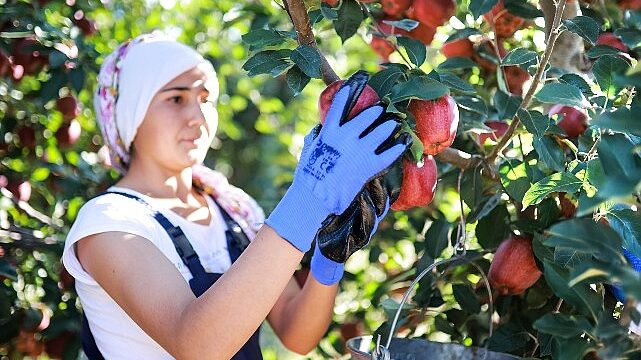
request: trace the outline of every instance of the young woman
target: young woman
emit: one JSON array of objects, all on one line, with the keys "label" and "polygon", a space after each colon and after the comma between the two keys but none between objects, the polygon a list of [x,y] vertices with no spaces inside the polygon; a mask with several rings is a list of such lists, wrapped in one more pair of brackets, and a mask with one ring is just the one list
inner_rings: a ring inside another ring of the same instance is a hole
[{"label": "young woman", "polygon": [[385,114],[381,105],[371,106],[349,121],[346,117],[364,85],[363,78],[348,80],[335,97],[323,128],[308,135],[293,182],[284,197],[266,220],[253,199],[228,183],[224,177],[201,164],[213,138],[218,120],[215,105],[219,90],[213,67],[191,48],[158,34],[147,34],[120,45],[102,64],[94,104],[105,142],[109,146],[112,164],[123,176],[106,192],[85,203],[68,235],[63,256],[64,265],[76,279],[76,289],[84,310],[83,347],[90,359],[261,359],[257,329],[266,318],[285,346],[303,355],[315,347],[326,331],[331,318],[338,281],[342,275],[342,265],[327,258],[317,246],[312,259],[312,274],[301,289],[291,276],[327,217],[343,213],[367,181],[391,165],[409,146],[408,136],[399,135],[399,124]]}]

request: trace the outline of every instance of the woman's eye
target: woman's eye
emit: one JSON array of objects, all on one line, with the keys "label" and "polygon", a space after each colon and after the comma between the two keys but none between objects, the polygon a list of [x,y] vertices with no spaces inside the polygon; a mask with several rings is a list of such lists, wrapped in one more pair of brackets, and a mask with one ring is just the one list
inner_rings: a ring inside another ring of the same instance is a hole
[{"label": "woman's eye", "polygon": [[182,102],[182,97],[180,96],[175,96],[170,98],[170,101],[176,104],[178,104]]}]

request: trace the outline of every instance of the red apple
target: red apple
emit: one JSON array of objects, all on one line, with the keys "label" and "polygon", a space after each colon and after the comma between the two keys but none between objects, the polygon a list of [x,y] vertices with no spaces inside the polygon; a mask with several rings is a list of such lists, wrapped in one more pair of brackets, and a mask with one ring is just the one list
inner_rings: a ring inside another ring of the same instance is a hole
[{"label": "red apple", "polygon": [[483,70],[488,73],[492,73],[496,72],[497,67],[497,63],[494,62],[487,58],[488,57],[498,58],[498,56],[504,57],[507,52],[502,48],[502,42],[498,42],[499,46],[498,55],[496,49],[493,42],[489,40],[484,40],[478,44],[475,48],[475,52],[472,57],[473,60],[478,63]]},{"label": "red apple", "polygon": [[442,46],[441,51],[446,58],[459,57],[471,58],[474,54],[473,44],[467,37],[462,39],[457,39],[446,43]]},{"label": "red apple", "polygon": [[510,93],[520,96],[522,96],[523,92],[523,86],[530,78],[529,74],[524,70],[518,66],[507,66],[503,68],[506,79],[506,82]]},{"label": "red apple", "polygon": [[493,27],[496,37],[500,39],[512,36],[517,30],[521,29],[526,20],[510,13],[505,8],[503,0],[500,0],[488,13],[484,14],[484,19],[489,25]]},{"label": "red apple", "polygon": [[390,42],[383,38],[375,36],[373,36],[370,45],[373,50],[377,53],[382,60],[387,61],[389,60],[389,57],[395,50],[393,46]]},{"label": "red apple", "polygon": [[410,31],[407,35],[409,37],[420,41],[426,45],[430,45],[434,37],[436,32],[436,28],[429,25],[425,24],[419,22],[418,26]]},{"label": "red apple", "polygon": [[342,342],[346,342],[351,339],[363,335],[365,331],[365,329],[362,323],[358,321],[349,321],[340,325],[340,335]]},{"label": "red apple", "polygon": [[76,119],[72,119],[72,120],[63,124],[56,132],[56,138],[58,142],[59,146],[64,147],[75,144],[78,140],[81,134],[81,128],[80,124]]},{"label": "red apple", "polygon": [[381,0],[381,6],[384,13],[389,16],[396,18],[400,18],[405,11],[409,8],[412,3],[412,0]]},{"label": "red apple", "polygon": [[22,66],[22,70],[18,69],[18,73],[22,72],[18,78],[22,78],[22,74],[31,75],[37,74],[48,62],[48,57],[42,54],[36,49],[42,45],[33,38],[22,38],[14,41],[12,48],[13,61],[16,66],[18,65]]},{"label": "red apple", "polygon": [[577,207],[573,201],[569,199],[566,195],[566,193],[561,192],[558,196],[559,203],[561,216],[565,218],[570,218],[574,217],[575,213],[576,213]]},{"label": "red apple", "polygon": [[618,0],[617,3],[619,7],[623,10],[637,10],[641,9],[641,0]]},{"label": "red apple", "polygon": [[76,99],[73,95],[69,95],[56,100],[57,109],[62,113],[64,120],[70,120],[76,118],[80,112],[80,108]]},{"label": "red apple", "polygon": [[519,295],[536,283],[542,273],[537,267],[532,248],[532,242],[530,238],[523,236],[518,236],[512,235],[500,244],[495,254],[489,269],[488,278],[491,287],[501,295]]},{"label": "red apple", "polygon": [[17,133],[20,143],[24,147],[30,149],[34,149],[36,145],[36,134],[34,128],[27,126],[23,125],[18,128]]},{"label": "red apple", "polygon": [[604,32],[598,36],[596,44],[599,45],[607,45],[615,48],[624,52],[627,52],[629,49],[616,35],[611,32]]},{"label": "red apple", "polygon": [[408,110],[414,117],[416,122],[416,133],[424,147],[424,153],[430,155],[435,155],[451,145],[455,138],[459,120],[459,115],[457,106],[453,98],[449,95],[447,95],[435,100],[411,100]]},{"label": "red apple", "polygon": [[550,116],[558,114],[563,116],[563,120],[559,121],[558,126],[563,129],[570,138],[575,138],[582,134],[588,128],[588,120],[586,112],[584,110],[570,106],[557,104],[552,107],[549,111]]},{"label": "red apple", "polygon": [[72,22],[80,29],[84,36],[90,36],[96,33],[97,31],[96,23],[93,21],[86,18],[85,14],[82,10],[78,10],[73,14]]},{"label": "red apple", "polygon": [[429,155],[425,155],[423,162],[418,164],[409,160],[403,158],[403,178],[398,199],[390,207],[396,211],[403,211],[418,206],[427,206],[433,199],[438,177],[437,165],[433,157]]},{"label": "red apple", "polygon": [[340,1],[341,0],[322,0],[322,2],[327,4],[331,7],[337,7]]},{"label": "red apple", "polygon": [[408,12],[409,17],[433,28],[436,28],[442,25],[454,15],[456,11],[456,2],[453,0],[414,0],[412,7]]},{"label": "red apple", "polygon": [[[324,125],[327,113],[331,105],[333,97],[343,83],[343,80],[339,80],[334,82],[324,89],[319,98],[320,122]],[[380,100],[375,90],[368,85],[366,85],[356,103],[350,112],[348,118],[352,118],[368,107],[376,103]]]},{"label": "red apple", "polygon": [[62,359],[64,354],[65,349],[66,349],[73,337],[74,333],[67,331],[63,331],[61,334],[52,339],[45,341],[45,351],[50,358],[55,360]]},{"label": "red apple", "polygon": [[484,145],[486,140],[490,139],[496,143],[507,131],[510,126],[506,123],[501,121],[495,120],[489,120],[484,123],[493,130],[490,132],[482,133],[478,135],[478,141],[480,145]]}]

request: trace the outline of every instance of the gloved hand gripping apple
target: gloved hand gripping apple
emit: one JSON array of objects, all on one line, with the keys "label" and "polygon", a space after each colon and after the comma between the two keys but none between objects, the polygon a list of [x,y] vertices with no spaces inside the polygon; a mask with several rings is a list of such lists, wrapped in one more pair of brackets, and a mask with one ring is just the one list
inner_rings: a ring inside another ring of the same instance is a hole
[{"label": "gloved hand gripping apple", "polygon": [[390,137],[395,139],[400,129],[399,123],[392,117],[384,115],[383,106],[378,104],[368,107],[348,122],[348,116],[351,105],[355,103],[367,80],[367,74],[358,73],[345,82],[335,96],[327,115],[326,123],[320,130],[314,129],[306,136],[304,148],[295,173],[293,182],[285,195],[265,222],[290,243],[303,252],[309,249],[312,240],[328,216],[343,213],[369,180],[389,167],[406,149],[408,143],[400,141],[393,144],[388,141]]},{"label": "gloved hand gripping apple", "polygon": [[[343,214],[329,216],[325,220],[321,229],[316,236],[316,246],[311,265],[312,272],[317,280],[324,284],[329,285],[339,281],[343,273],[343,264],[351,254],[367,245],[390,206],[397,198],[400,191],[403,170],[401,161],[395,161],[391,166],[369,181]],[[363,95],[352,106],[348,112],[351,116],[356,110],[364,108],[362,101],[378,102],[378,98],[372,89],[366,86],[367,74],[363,72],[358,72],[349,79],[359,79],[361,86],[360,90]],[[377,150],[382,151],[402,144],[407,148],[411,142],[411,137],[408,133],[395,134],[386,139]],[[320,97],[322,102],[324,96],[332,96],[335,91],[335,83],[329,86]],[[383,114],[372,125],[372,129],[381,123],[389,120],[388,115]],[[321,118],[323,111],[323,107],[321,103]],[[367,129],[365,133],[371,130]]]}]

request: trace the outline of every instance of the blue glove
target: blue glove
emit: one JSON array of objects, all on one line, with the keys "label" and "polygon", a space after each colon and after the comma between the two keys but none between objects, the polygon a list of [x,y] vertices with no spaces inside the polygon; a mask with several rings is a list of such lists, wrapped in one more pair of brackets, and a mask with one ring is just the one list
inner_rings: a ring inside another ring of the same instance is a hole
[{"label": "blue glove", "polygon": [[348,122],[349,110],[365,85],[367,78],[353,76],[347,80],[335,95],[327,115],[325,125],[314,139],[314,129],[307,137],[307,144],[304,149],[295,172],[293,182],[285,195],[265,222],[300,251],[306,252],[310,248],[312,240],[320,228],[324,219],[333,214],[340,214],[346,209],[368,180],[384,170],[405,151],[407,144],[403,143],[382,149],[381,145],[400,130],[400,124],[392,117],[386,117],[383,112],[384,108],[380,103],[367,108]]},{"label": "blue glove", "polygon": [[[638,257],[631,252],[624,248],[623,249],[623,254],[628,260],[632,266],[637,272],[641,272],[641,258]],[[616,285],[609,285],[610,289],[617,300],[622,303],[625,303],[625,295],[620,287]]]},{"label": "blue glove", "polygon": [[[376,231],[380,222],[385,216],[390,209],[389,197],[387,197],[382,213],[378,214],[374,211],[370,211],[364,210],[360,207],[358,202],[354,201],[348,210],[343,213],[336,221],[339,225],[348,224],[356,227],[361,231],[353,231],[352,226],[340,226],[336,231],[332,233],[333,238],[328,240],[334,243],[328,247],[333,247],[341,255],[346,259],[342,261],[335,261],[325,256],[319,245],[323,239],[317,237],[315,249],[311,259],[311,272],[316,279],[321,283],[325,285],[332,285],[340,281],[344,272],[344,262],[352,253],[369,244],[371,238]],[[368,192],[363,191],[360,196],[368,202],[368,209],[375,209]],[[365,238],[364,242],[358,238],[359,234]],[[352,207],[355,207],[354,211],[350,211]],[[344,217],[347,213],[348,218]]]}]

